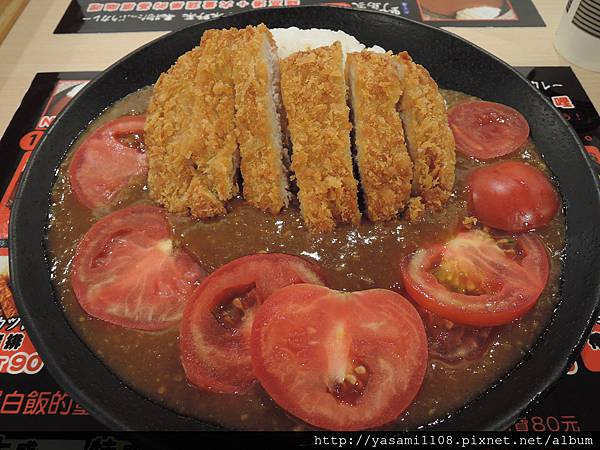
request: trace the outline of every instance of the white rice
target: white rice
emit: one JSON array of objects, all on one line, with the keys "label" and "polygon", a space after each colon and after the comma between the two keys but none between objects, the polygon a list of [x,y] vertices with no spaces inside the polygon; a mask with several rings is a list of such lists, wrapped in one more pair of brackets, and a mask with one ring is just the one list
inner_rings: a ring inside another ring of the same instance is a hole
[{"label": "white rice", "polygon": [[276,42],[278,49],[278,55],[282,59],[296,52],[308,50],[319,47],[332,45],[336,40],[341,43],[344,55],[351,52],[359,52],[366,49],[374,52],[385,53],[384,49],[378,46],[367,48],[353,36],[341,31],[337,31],[326,29],[319,29],[315,28],[309,29],[300,29],[296,27],[288,28],[275,28],[270,30]]},{"label": "white rice", "polygon": [[8,257],[4,256],[0,256],[0,275],[8,275],[9,272]]},{"label": "white rice", "polygon": [[456,13],[456,19],[461,20],[485,20],[494,19],[498,17],[501,13],[501,9],[493,7],[478,7],[468,8],[461,10]]}]

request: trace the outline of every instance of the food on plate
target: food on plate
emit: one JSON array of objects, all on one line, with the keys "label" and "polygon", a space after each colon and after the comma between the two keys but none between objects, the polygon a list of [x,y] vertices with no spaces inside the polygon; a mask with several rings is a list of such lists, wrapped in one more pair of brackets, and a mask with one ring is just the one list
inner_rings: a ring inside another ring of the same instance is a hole
[{"label": "food on plate", "polygon": [[459,324],[443,318],[423,308],[418,309],[426,328],[428,339],[428,349],[430,358],[452,366],[470,365],[474,362],[479,361],[491,346],[495,335],[491,327],[475,327]]},{"label": "food on plate", "polygon": [[12,294],[10,289],[8,276],[5,274],[0,274],[0,316],[6,318],[10,318],[15,317],[18,315]]},{"label": "food on plate", "polygon": [[[48,225],[48,247],[53,283],[72,327],[115,375],[142,394],[176,412],[229,428],[255,430],[359,429],[373,427],[395,430],[416,428],[444,418],[487,389],[519,361],[545,328],[559,299],[559,281],[565,230],[559,195],[546,177],[526,176],[531,170],[548,173],[525,125],[489,128],[458,114],[458,137],[484,135],[487,155],[518,142],[522,151],[509,152],[492,164],[456,151],[446,110],[459,111],[465,103],[494,114],[505,109],[459,92],[439,89],[427,71],[405,53],[394,55],[379,48],[366,49],[351,36],[329,30],[269,30],[262,26],[205,32],[200,46],[183,55],[154,85],[133,93],[108,108],[77,141],[58,171]],[[89,208],[79,201],[77,150],[103,124],[133,119],[145,128],[123,140],[146,148],[149,170],[124,182],[102,208]],[[535,217],[516,222],[505,212],[512,208]],[[514,186],[514,180],[536,193],[537,203]],[[498,187],[508,189],[515,203],[507,203]],[[319,45],[309,45],[311,32]]]},{"label": "food on plate", "polygon": [[557,213],[559,206],[559,199],[556,190],[548,178],[538,169],[526,163],[515,161],[508,161],[485,166],[474,170],[470,173],[467,180],[468,202],[470,212],[485,225],[509,232],[519,232],[530,231],[547,225]]},{"label": "food on plate", "polygon": [[205,272],[194,259],[184,251],[174,246],[167,217],[161,209],[155,206],[139,205],[116,211],[102,218],[91,227],[79,244],[74,258],[71,279],[72,288],[82,308],[92,316],[122,326],[145,330],[160,330],[176,324],[181,317],[186,303],[200,280],[205,276]]},{"label": "food on plate", "polygon": [[402,94],[402,89],[399,64],[392,55],[364,51],[359,53],[349,53],[346,62],[346,75],[349,92],[349,102],[352,108],[356,151],[355,160],[357,165],[363,199],[369,219],[375,221],[394,219],[405,207],[410,197],[412,177],[412,162],[405,143],[402,121],[396,108]]},{"label": "food on plate", "polygon": [[[300,208],[308,229],[314,232],[330,232],[340,223],[357,224],[361,219],[357,183],[352,163],[348,94],[344,72],[344,54],[341,42],[291,54],[279,62],[276,43],[265,25],[243,29],[211,30],[203,35],[200,46],[183,55],[156,83],[148,110],[146,130],[149,164],[148,185],[151,197],[171,212],[203,218],[227,214],[226,203],[238,192],[236,173],[240,164],[244,199],[260,209],[277,215],[290,201],[287,137],[291,140],[291,170]],[[354,115],[356,159],[367,215],[372,220],[390,220],[408,206],[407,217],[412,220],[420,219],[427,207],[440,209],[447,201],[454,185],[455,152],[444,101],[435,82],[423,67],[414,63],[406,51],[397,57],[376,50],[349,55],[348,83],[352,89],[350,100]],[[285,53],[302,42],[290,43],[282,30],[276,34],[285,40]],[[343,39],[347,48],[360,48],[350,39]],[[354,78],[354,71],[361,71],[361,77]],[[370,73],[370,81],[362,78]]]},{"label": "food on plate", "polygon": [[249,343],[254,316],[262,303],[277,290],[290,284],[309,283],[316,285],[324,284],[324,276],[319,266],[296,256],[270,253],[246,256],[235,260],[221,267],[206,278],[192,296],[185,310],[180,332],[181,361],[188,380],[200,388],[221,393],[234,393],[246,390],[256,379],[251,366]]},{"label": "food on plate", "polygon": [[239,164],[239,154],[235,130],[235,97],[232,75],[233,57],[232,50],[238,36],[238,30],[227,30],[210,30],[203,34],[200,45],[181,56],[169,70],[161,75],[154,86],[152,99],[148,108],[145,132],[149,164],[148,185],[151,198],[173,213],[187,213],[200,218],[226,214],[224,202],[238,194],[237,172]]},{"label": "food on plate", "polygon": [[520,317],[532,308],[546,286],[549,274],[549,264],[547,252],[541,240],[533,234],[524,234],[515,239],[505,238],[497,240],[482,230],[472,230],[460,233],[448,242],[419,249],[415,253],[404,258],[401,269],[404,285],[411,298],[424,308],[442,317],[461,324],[485,327],[505,324]]},{"label": "food on plate", "polygon": [[526,119],[516,110],[508,106],[497,103],[484,101],[468,101],[459,104],[450,109],[448,113],[451,128],[455,138],[457,151],[465,155],[477,158],[481,160],[487,160],[507,155],[520,150],[528,140],[530,130]]},{"label": "food on plate", "polygon": [[330,232],[338,222],[355,224],[360,221],[361,214],[358,207],[357,182],[354,178],[351,155],[349,109],[346,103],[346,89],[341,44],[337,42],[329,46],[294,54],[281,61],[281,89],[292,145],[292,169],[295,175],[301,212],[309,230],[321,232]]},{"label": "food on plate", "polygon": [[448,124],[448,120],[444,99],[441,95],[435,82],[424,67],[414,63],[411,57],[406,52],[402,52],[397,59],[400,65],[403,82],[403,93],[399,105],[399,110],[404,126],[407,144],[414,166],[413,170],[412,193],[421,202],[411,204],[411,208],[415,208],[419,203],[439,209],[446,203],[453,189],[455,178],[455,145],[453,136]]},{"label": "food on plate", "polygon": [[296,27],[291,27],[287,28],[274,28],[270,30],[277,44],[277,50],[279,58],[283,59],[294,53],[301,51],[307,51],[315,48],[328,46],[337,41],[340,42],[344,56],[353,52],[360,52],[364,50],[381,53],[385,53],[384,49],[376,45],[368,48],[353,36],[341,30],[334,30],[314,28],[304,29],[300,29]]},{"label": "food on plate", "polygon": [[252,365],[260,383],[274,400],[288,412],[317,427],[335,430],[357,430],[381,426],[399,416],[410,404],[418,392],[423,380],[427,364],[427,340],[423,324],[415,308],[402,296],[391,291],[379,289],[356,292],[341,292],[318,286],[299,284],[280,289],[270,296],[256,313],[251,336]]},{"label": "food on plate", "polygon": [[135,178],[142,179],[147,175],[148,166],[144,143],[144,129],[145,115],[124,116],[114,120],[100,127],[85,139],[76,150],[69,168],[70,183],[77,198],[81,204],[91,209],[106,207],[116,199],[118,193],[124,188],[134,183]]},{"label": "food on plate", "polygon": [[239,31],[238,45],[234,49],[233,68],[235,75],[235,116],[241,160],[240,170],[243,181],[243,193],[244,199],[260,209],[276,214],[288,205],[290,198],[287,166],[289,162],[288,150],[283,145],[284,140],[281,127],[282,111],[279,83],[279,62],[277,56],[277,48],[271,34],[265,25],[261,24],[257,27],[248,27]]}]

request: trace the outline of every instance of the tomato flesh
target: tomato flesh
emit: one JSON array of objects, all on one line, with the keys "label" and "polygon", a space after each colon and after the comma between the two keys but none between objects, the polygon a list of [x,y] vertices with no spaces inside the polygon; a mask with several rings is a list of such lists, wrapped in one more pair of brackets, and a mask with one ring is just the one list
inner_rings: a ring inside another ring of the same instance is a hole
[{"label": "tomato flesh", "polygon": [[549,179],[539,170],[534,167],[524,163],[515,161],[507,161],[486,166],[476,169],[469,174],[467,181],[467,196],[469,212],[487,226],[510,232],[523,232],[546,226],[556,214],[559,208],[558,194]]},{"label": "tomato flesh", "polygon": [[401,272],[406,292],[422,307],[444,318],[461,324],[485,327],[508,323],[524,314],[532,308],[543,291],[549,277],[549,262],[546,250],[540,239],[532,234],[520,235],[514,242],[514,248],[505,252],[489,234],[479,230],[474,230],[460,233],[445,244],[420,249],[402,261]]},{"label": "tomato flesh", "polygon": [[157,330],[167,328],[177,323],[181,318],[185,304],[205,273],[198,263],[184,251],[173,247],[170,226],[164,212],[158,207],[142,205],[126,208],[110,214],[94,224],[79,243],[73,263],[71,278],[72,287],[81,306],[89,315],[120,326],[145,330]]},{"label": "tomato flesh", "polygon": [[448,115],[449,124],[453,132],[456,144],[456,149],[462,154],[482,160],[486,160],[510,154],[520,149],[526,142],[530,132],[528,123],[521,113],[510,107],[498,103],[483,101],[461,102],[449,110]]},{"label": "tomato flesh", "polygon": [[88,208],[93,209],[107,206],[113,202],[117,193],[130,184],[138,177],[143,177],[147,175],[148,165],[143,142],[145,115],[124,116],[109,122],[89,135],[76,150],[69,167],[69,180],[75,196],[80,203]]},{"label": "tomato flesh", "polygon": [[411,404],[422,384],[427,364],[427,340],[422,320],[410,302],[395,292],[378,289],[350,293],[334,291],[324,287],[309,285],[294,285],[278,290],[261,306],[255,317],[251,339],[252,364],[260,383],[278,405],[297,417],[317,427],[335,430],[356,430],[377,427],[394,420]]},{"label": "tomato flesh", "polygon": [[291,284],[302,283],[324,284],[324,277],[320,267],[299,257],[282,254],[257,254],[239,258],[223,266],[206,278],[194,295],[185,311],[180,330],[180,340],[181,360],[188,380],[200,388],[216,392],[227,393],[241,392],[249,387],[255,380],[250,357],[249,342],[254,315],[261,303],[278,289]]}]

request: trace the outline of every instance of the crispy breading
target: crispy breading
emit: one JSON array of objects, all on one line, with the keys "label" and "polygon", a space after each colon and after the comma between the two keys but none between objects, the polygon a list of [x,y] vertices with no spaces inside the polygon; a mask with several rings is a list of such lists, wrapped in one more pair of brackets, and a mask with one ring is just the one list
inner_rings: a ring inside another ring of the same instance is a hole
[{"label": "crispy breading", "polygon": [[413,196],[421,196],[425,205],[434,209],[440,209],[447,201],[452,191],[455,178],[455,166],[456,162],[454,137],[448,123],[446,107],[437,85],[424,67],[414,63],[408,53],[404,52],[396,56],[403,69],[403,93],[399,108],[400,113],[404,126],[408,148],[414,164],[412,191]]},{"label": "crispy breading", "polygon": [[288,205],[290,195],[288,189],[287,149],[283,148],[280,115],[282,108],[279,90],[279,63],[276,45],[268,28],[262,24],[257,27],[249,26],[241,31],[237,46],[233,49],[234,55],[236,123],[241,161],[240,169],[243,181],[243,195],[245,200],[260,209],[276,214]]},{"label": "crispy breading", "polygon": [[477,217],[473,216],[468,216],[463,218],[462,224],[465,228],[470,229],[471,229],[477,225],[478,221]]},{"label": "crispy breading", "polygon": [[209,30],[205,32],[199,46],[181,56],[167,72],[162,74],[155,85],[146,118],[145,133],[149,164],[148,184],[151,197],[174,213],[190,213],[197,217],[209,217],[226,213],[224,202],[238,194],[237,175],[239,159],[234,120],[234,89],[232,77],[232,58],[230,49],[237,38],[238,29],[223,30]]},{"label": "crispy breading", "polygon": [[402,93],[400,74],[398,63],[390,52],[385,54],[365,51],[358,53],[351,53],[346,56],[346,78],[349,87],[354,126],[356,155],[355,160],[357,164],[363,198],[369,220],[380,221],[393,219],[406,205],[410,197],[412,177],[412,162],[407,150],[400,116],[396,108]]},{"label": "crispy breading", "polygon": [[425,207],[420,196],[415,197],[411,197],[408,201],[407,206],[403,213],[403,217],[411,222],[415,222],[423,218],[425,211]]},{"label": "crispy breading", "polygon": [[281,62],[281,88],[292,144],[292,168],[296,178],[301,212],[310,231],[325,232],[333,230],[337,222],[356,223],[360,221],[357,194],[357,182],[354,177],[351,157],[349,109],[346,103],[346,87],[344,77],[342,48],[338,41],[332,45],[293,54]]},{"label": "crispy breading", "polygon": [[0,316],[3,316],[5,318],[10,318],[14,317],[18,315],[11,290],[10,290],[8,277],[4,274],[0,274]]}]

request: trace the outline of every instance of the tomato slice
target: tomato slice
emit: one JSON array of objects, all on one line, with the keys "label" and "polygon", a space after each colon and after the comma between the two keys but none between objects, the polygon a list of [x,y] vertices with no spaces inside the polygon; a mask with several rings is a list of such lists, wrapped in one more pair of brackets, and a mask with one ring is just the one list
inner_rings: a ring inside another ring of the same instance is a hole
[{"label": "tomato slice", "polygon": [[[533,307],[546,285],[549,274],[549,259],[544,245],[538,237],[532,234],[521,235],[513,241],[506,239],[497,242],[488,233],[478,230],[460,233],[444,245],[436,245],[418,250],[404,259],[401,264],[401,272],[406,291],[420,306],[448,320],[467,325],[487,327],[508,323],[524,314]],[[507,250],[502,249],[499,244],[513,245]]]},{"label": "tomato slice", "polygon": [[510,107],[498,103],[483,101],[470,101],[458,104],[449,110],[448,115],[449,123],[455,138],[457,151],[467,156],[474,157],[481,160],[486,160],[510,154],[520,149],[526,142],[530,131],[528,123],[521,113]]},{"label": "tomato slice", "polygon": [[412,402],[421,386],[427,366],[427,340],[422,320],[410,302],[395,292],[379,289],[348,293],[308,284],[289,286],[277,291],[263,304],[256,314],[251,337],[252,364],[259,381],[276,403],[287,411],[314,426],[334,430],[357,430],[380,426],[397,418]]},{"label": "tomato slice", "polygon": [[491,227],[511,232],[524,232],[545,226],[552,220],[559,208],[558,194],[549,179],[538,169],[530,165],[516,161],[509,161],[489,165],[476,169],[469,174],[467,182],[469,212],[474,215],[484,224]]},{"label": "tomato slice", "polygon": [[83,205],[91,209],[109,205],[120,190],[132,183],[135,178],[147,175],[148,165],[143,142],[145,115],[124,116],[109,122],[89,135],[77,149],[69,166],[69,177],[71,186],[78,201]]},{"label": "tomato slice", "polygon": [[422,318],[426,328],[428,339],[428,343],[429,357],[454,367],[464,366],[480,360],[485,353],[491,346],[493,334],[491,327],[473,327],[456,323],[436,315],[429,311],[422,308],[417,308]]},{"label": "tomato slice", "polygon": [[253,319],[259,305],[276,290],[291,284],[301,283],[324,284],[324,276],[320,267],[299,257],[282,254],[256,254],[237,259],[223,266],[211,274],[201,285],[186,308],[180,331],[181,360],[188,380],[200,388],[220,393],[236,393],[247,389],[255,380],[250,357],[249,342]]},{"label": "tomato slice", "polygon": [[171,236],[171,229],[163,210],[154,206],[142,205],[122,209],[103,218],[94,224],[79,243],[73,263],[71,278],[72,288],[82,308],[92,316],[120,326],[144,330],[157,330],[167,328],[177,323],[181,318],[185,304],[205,273],[198,263],[183,250],[174,248]]}]

